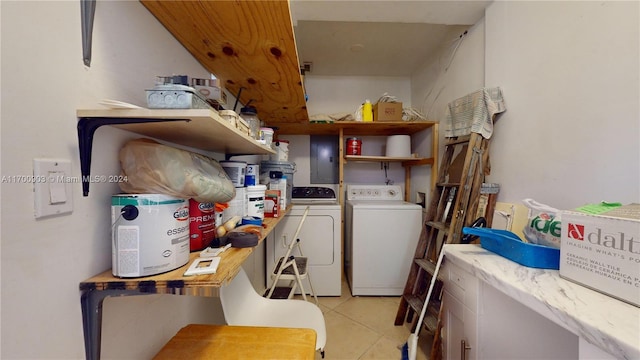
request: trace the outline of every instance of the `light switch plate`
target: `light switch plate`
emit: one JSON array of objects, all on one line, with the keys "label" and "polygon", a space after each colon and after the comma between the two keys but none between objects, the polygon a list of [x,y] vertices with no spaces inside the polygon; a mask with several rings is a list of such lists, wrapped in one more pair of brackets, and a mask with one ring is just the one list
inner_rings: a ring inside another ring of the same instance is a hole
[{"label": "light switch plate", "polygon": [[71,164],[70,160],[62,159],[33,159],[33,173],[35,216],[36,219],[44,217],[69,213],[73,211],[72,187],[73,179],[71,176]]}]

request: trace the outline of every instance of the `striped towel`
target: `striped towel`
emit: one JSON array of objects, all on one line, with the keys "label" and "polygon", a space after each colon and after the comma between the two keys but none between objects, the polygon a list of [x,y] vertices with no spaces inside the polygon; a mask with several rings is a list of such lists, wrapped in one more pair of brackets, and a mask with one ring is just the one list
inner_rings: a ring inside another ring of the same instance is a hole
[{"label": "striped towel", "polygon": [[489,139],[493,132],[493,119],[494,115],[505,111],[506,109],[501,89],[498,87],[493,88],[484,88],[448,103],[446,114],[445,137],[454,137],[467,135],[472,132],[479,133],[485,138]]}]

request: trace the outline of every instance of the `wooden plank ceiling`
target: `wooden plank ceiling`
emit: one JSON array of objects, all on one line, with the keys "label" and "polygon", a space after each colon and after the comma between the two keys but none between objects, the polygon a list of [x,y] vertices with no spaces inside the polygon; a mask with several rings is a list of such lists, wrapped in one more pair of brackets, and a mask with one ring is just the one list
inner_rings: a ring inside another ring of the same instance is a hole
[{"label": "wooden plank ceiling", "polygon": [[[256,107],[259,118],[268,123],[309,123],[288,1],[282,0],[255,1],[251,0],[233,1],[226,0],[178,1],[154,0],[139,0],[205,68],[221,80],[225,87],[233,94],[237,95],[242,86],[240,102],[245,104],[251,101],[251,105]],[[233,108],[233,104],[228,104],[226,108]]]}]

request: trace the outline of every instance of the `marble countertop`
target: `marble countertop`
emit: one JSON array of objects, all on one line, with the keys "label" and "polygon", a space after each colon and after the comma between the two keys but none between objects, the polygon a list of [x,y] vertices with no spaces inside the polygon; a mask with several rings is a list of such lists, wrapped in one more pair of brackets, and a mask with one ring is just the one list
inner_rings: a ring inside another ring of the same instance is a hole
[{"label": "marble countertop", "polygon": [[490,285],[543,316],[573,333],[591,344],[620,359],[640,359],[640,308],[634,306],[561,278],[557,270],[538,269],[525,267],[484,249],[479,245],[447,244],[444,248],[446,261],[450,261]]}]

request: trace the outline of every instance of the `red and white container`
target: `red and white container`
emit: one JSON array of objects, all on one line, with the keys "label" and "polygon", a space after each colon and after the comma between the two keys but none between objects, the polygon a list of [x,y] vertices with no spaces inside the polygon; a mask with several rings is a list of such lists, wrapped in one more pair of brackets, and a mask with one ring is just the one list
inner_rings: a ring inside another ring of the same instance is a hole
[{"label": "red and white container", "polygon": [[361,155],[361,153],[362,141],[358,138],[353,137],[355,138],[348,138],[346,141],[346,152],[345,150],[346,155]]},{"label": "red and white container", "polygon": [[203,203],[190,199],[189,202],[189,210],[190,218],[189,222],[190,232],[190,252],[197,251],[207,248],[215,238],[216,234],[216,227],[215,223],[216,219],[215,208],[215,204],[209,202]]}]

